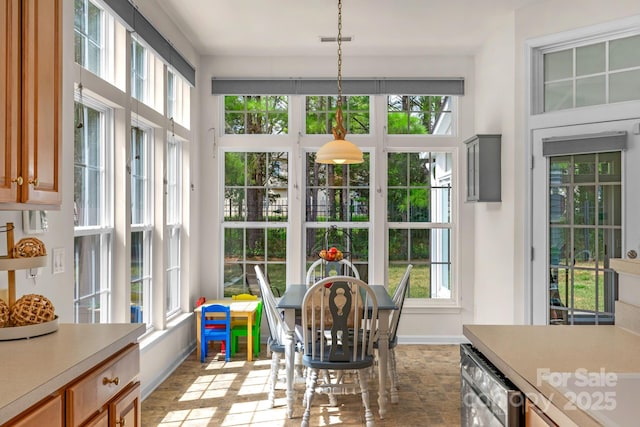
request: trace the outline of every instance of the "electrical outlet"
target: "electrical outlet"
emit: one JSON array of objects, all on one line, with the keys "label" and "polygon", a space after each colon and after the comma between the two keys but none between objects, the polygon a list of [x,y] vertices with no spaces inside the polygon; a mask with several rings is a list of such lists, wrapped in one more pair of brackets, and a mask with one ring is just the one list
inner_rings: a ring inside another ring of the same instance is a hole
[{"label": "electrical outlet", "polygon": [[52,273],[55,274],[63,273],[65,269],[64,262],[64,248],[53,248],[52,265]]}]

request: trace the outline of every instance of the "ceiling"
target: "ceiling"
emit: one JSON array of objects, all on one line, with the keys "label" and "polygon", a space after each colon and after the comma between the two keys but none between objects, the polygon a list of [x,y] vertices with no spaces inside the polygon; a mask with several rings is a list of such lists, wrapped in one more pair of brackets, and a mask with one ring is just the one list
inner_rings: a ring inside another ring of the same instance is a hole
[{"label": "ceiling", "polygon": [[[337,0],[156,0],[201,55],[230,56],[295,56],[335,54],[336,43],[320,43],[320,36],[337,37]],[[543,0],[343,0],[343,37],[352,36],[354,41],[343,44],[344,54],[373,56],[443,54],[471,54],[479,47],[498,22],[522,6]]]}]

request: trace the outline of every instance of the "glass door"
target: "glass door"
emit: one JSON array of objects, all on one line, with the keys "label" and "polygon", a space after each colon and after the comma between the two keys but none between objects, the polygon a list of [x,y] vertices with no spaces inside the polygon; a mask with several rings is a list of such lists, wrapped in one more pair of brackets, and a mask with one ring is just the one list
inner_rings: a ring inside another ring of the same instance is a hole
[{"label": "glass door", "polygon": [[[623,257],[631,249],[638,251],[640,242],[640,204],[638,195],[640,179],[640,138],[635,130],[639,120],[623,120],[614,122],[607,122],[534,130],[532,151],[534,156],[532,179],[532,251],[531,274],[532,317],[534,324],[611,324],[615,322],[614,303],[617,297],[617,274],[609,268],[609,259]],[[544,146],[551,141],[561,140],[569,149],[557,154],[542,151]],[[625,148],[611,148],[609,135],[624,135]]]},{"label": "glass door", "polygon": [[616,275],[608,268],[610,257],[620,257],[622,220],[621,191],[621,151],[603,153],[555,156],[548,158],[548,198],[549,214],[547,227],[549,262],[549,324],[574,324],[579,323],[594,324],[613,323],[614,301],[616,297]]}]

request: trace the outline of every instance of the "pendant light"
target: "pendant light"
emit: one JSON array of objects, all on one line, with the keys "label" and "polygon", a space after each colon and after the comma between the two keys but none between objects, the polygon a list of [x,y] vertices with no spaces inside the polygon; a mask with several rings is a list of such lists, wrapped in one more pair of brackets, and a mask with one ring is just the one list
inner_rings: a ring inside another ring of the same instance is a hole
[{"label": "pendant light", "polygon": [[351,142],[344,139],[346,135],[346,130],[343,124],[342,101],[342,0],[338,0],[338,34],[337,38],[338,50],[338,74],[337,78],[338,90],[338,96],[336,110],[336,125],[333,129],[334,140],[326,143],[317,152],[315,161],[318,163],[331,164],[354,164],[363,162],[363,153],[356,145]]}]

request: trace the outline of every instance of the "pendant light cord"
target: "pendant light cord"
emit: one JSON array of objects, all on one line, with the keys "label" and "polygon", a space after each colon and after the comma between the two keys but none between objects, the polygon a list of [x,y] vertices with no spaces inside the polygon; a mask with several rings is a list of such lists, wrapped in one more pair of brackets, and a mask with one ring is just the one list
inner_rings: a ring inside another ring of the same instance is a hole
[{"label": "pendant light cord", "polygon": [[336,108],[336,125],[333,129],[333,135],[336,140],[344,140],[346,134],[346,130],[343,125],[342,100],[342,0],[338,0],[338,34],[337,38],[338,52],[338,74],[337,78],[338,92],[338,96]]}]

